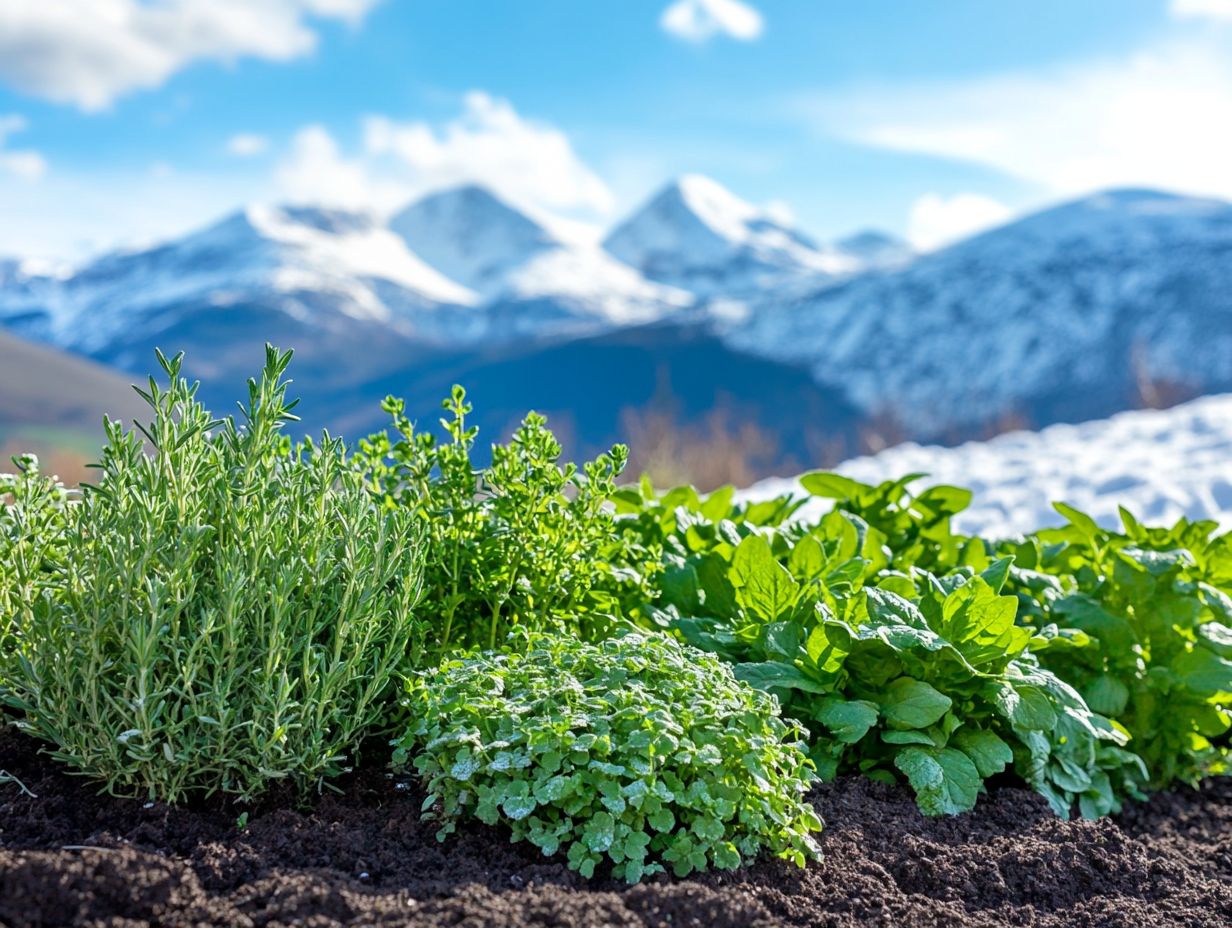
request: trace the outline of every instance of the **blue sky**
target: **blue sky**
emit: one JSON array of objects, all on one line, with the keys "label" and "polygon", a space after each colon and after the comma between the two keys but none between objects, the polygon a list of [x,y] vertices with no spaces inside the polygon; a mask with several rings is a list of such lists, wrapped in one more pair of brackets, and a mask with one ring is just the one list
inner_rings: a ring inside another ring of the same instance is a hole
[{"label": "blue sky", "polygon": [[390,210],[425,190],[467,180],[485,181],[521,205],[599,224],[611,223],[676,173],[707,173],[746,199],[787,215],[824,240],[872,225],[910,236],[926,248],[1043,204],[1111,185],[1149,185],[1232,197],[1232,43],[1231,0],[596,0],[5,0],[0,6],[0,252],[78,258],[97,250],[177,234],[248,201],[315,200]]}]

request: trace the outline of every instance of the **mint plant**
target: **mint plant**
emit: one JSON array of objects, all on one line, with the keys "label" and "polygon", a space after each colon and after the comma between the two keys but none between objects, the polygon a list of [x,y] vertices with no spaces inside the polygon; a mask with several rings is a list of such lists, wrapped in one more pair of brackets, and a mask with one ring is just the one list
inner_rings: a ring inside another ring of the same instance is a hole
[{"label": "mint plant", "polygon": [[[1005,588],[1019,599],[1017,622],[1033,631],[1030,649],[1043,666],[1076,689],[1090,708],[1110,718],[1132,738],[1128,746],[1145,764],[1153,790],[1229,771],[1232,688],[1232,534],[1216,535],[1216,523],[1181,520],[1172,527],[1147,527],[1122,509],[1123,531],[1105,530],[1088,516],[1060,502],[1055,507],[1069,522],[1065,527],[1039,530],[1023,539],[998,541],[961,537],[950,532],[949,518],[968,504],[969,492],[940,486],[913,497],[907,488],[914,476],[872,487],[830,473],[803,476],[805,489],[837,499],[837,507],[884,537],[888,566],[907,570],[922,562],[949,569],[966,565],[979,570],[996,558],[1009,559]],[[1124,792],[1139,795],[1137,774]],[[1071,771],[1075,785],[1083,779]]]},{"label": "mint plant", "polygon": [[606,549],[611,542],[614,521],[604,505],[627,461],[627,449],[619,445],[583,466],[559,463],[562,450],[542,416],[530,412],[507,444],[492,444],[490,464],[480,468],[473,459],[478,430],[466,422],[472,408],[460,386],[442,404],[448,416],[440,420],[446,440],[416,428],[405,414],[404,401],[389,397],[382,406],[392,416],[395,438],[382,431],[361,442],[355,464],[388,509],[409,512],[426,534],[422,613],[430,622],[408,656],[411,667],[430,666],[451,651],[506,646],[511,637],[546,631],[567,632],[590,638],[601,636],[612,626],[619,580],[609,570]]},{"label": "mint plant", "polygon": [[7,582],[11,647],[2,660],[2,696],[20,715],[19,727],[51,743],[53,755],[117,793],[173,801],[220,791],[250,800],[281,779],[302,791],[348,768],[360,741],[382,725],[399,662],[417,636],[411,612],[419,590],[421,543],[411,517],[376,505],[336,437],[294,445],[282,430],[294,418],[284,375],[291,356],[269,347],[260,380],[250,380],[240,419],[215,420],[196,399],[197,386],[181,376],[181,357],[157,357],[169,383],[164,388],[152,376],[143,395],[153,419],[130,430],[108,420],[99,481],[65,510],[45,507],[47,491],[23,475],[16,484],[19,505],[0,524],[6,536],[26,545],[43,530],[27,525],[28,500],[57,533],[62,512],[64,555],[17,557],[16,586]]},{"label": "mint plant", "polygon": [[[665,558],[657,595],[643,612],[646,622],[670,628],[691,644],[731,662],[738,677],[780,696],[784,713],[804,723],[812,734],[811,755],[824,779],[850,771],[885,779],[905,778],[929,815],[972,809],[987,779],[1011,768],[1067,816],[1076,805],[1086,814],[1100,814],[1117,808],[1120,796],[1136,791],[1144,776],[1140,761],[1124,748],[1129,738],[1123,730],[1092,712],[1077,692],[1039,665],[1028,649],[1034,633],[1015,624],[1017,599],[1002,593],[1010,560],[959,566],[939,576],[921,568],[898,570],[888,534],[852,515],[834,511],[815,523],[784,521],[796,504],[786,499],[760,504],[755,518],[721,494],[706,499],[681,497],[670,521],[633,514],[625,528],[657,540]],[[919,534],[899,532],[899,542],[914,548]],[[912,556],[938,550],[921,543]]]},{"label": "mint plant", "polygon": [[447,663],[412,680],[405,703],[413,724],[397,744],[394,764],[414,767],[426,784],[425,816],[442,822],[438,837],[443,840],[467,817],[509,828],[513,841],[529,841],[549,856],[563,851],[569,866],[588,877],[606,860],[614,876],[632,882],[669,867],[677,876],[713,867],[731,870],[766,850],[802,866],[820,853],[812,834],[823,826],[804,798],[813,772],[798,740],[803,731],[780,719],[774,697],[736,681],[727,665],[659,635],[629,634],[593,646],[568,637],[534,636],[526,653],[484,653]]},{"label": "mint plant", "polygon": [[1147,528],[1123,510],[1123,532],[1101,529],[1091,518],[1069,507],[1057,506],[1070,522],[1065,528],[1042,530],[1025,542],[1010,547],[1020,568],[1010,579],[1023,603],[1022,618],[1041,631],[1036,648],[1043,663],[1075,685],[1093,707],[1119,720],[1133,736],[1133,747],[1145,759],[1155,789],[1178,781],[1194,784],[1205,776],[1230,772],[1232,763],[1227,734],[1232,726],[1232,534],[1215,535],[1215,523],[1181,520],[1170,528]]}]

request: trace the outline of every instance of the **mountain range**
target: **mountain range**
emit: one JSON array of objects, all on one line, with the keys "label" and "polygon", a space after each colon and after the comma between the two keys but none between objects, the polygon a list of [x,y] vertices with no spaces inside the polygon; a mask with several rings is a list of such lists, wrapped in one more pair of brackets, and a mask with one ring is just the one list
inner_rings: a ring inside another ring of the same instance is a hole
[{"label": "mountain range", "polygon": [[729,425],[751,424],[776,451],[774,467],[820,464],[871,445],[909,438],[954,441],[995,431],[1010,422],[1038,425],[1107,415],[1125,408],[1232,387],[1232,204],[1153,191],[1113,190],[1049,209],[930,254],[917,254],[894,237],[871,230],[831,244],[817,242],[775,213],[752,206],[709,179],[691,174],[671,183],[601,239],[514,206],[476,184],[431,194],[390,216],[308,206],[253,206],[157,247],[115,252],[68,270],[0,260],[0,328],[134,374],[149,370],[155,348],[188,351],[187,369],[204,380],[203,395],[221,412],[259,362],[263,341],[297,349],[295,371],[309,427],[328,426],[350,434],[382,424],[376,401],[388,391],[406,396],[412,412],[427,418],[453,381],[469,385],[482,427],[503,432],[527,407],[549,412],[578,454],[615,439],[650,410],[695,429],[718,409]]}]

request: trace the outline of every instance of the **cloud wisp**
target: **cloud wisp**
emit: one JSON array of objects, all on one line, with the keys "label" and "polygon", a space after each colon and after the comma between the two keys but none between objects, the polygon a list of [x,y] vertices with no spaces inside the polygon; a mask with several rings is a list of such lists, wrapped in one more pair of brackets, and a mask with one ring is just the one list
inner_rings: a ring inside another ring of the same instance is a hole
[{"label": "cloud wisp", "polygon": [[1232,0],[1172,0],[1170,7],[1171,15],[1179,19],[1208,19],[1232,24]]},{"label": "cloud wisp", "polygon": [[347,155],[334,137],[321,125],[308,126],[297,132],[288,155],[278,164],[275,180],[281,193],[289,197],[389,210],[426,191],[468,182],[482,182],[520,206],[591,217],[606,215],[614,207],[614,198],[606,183],[578,156],[566,134],[555,126],[521,116],[509,102],[478,90],[465,94],[461,113],[439,127],[423,120],[400,121],[382,114],[364,118],[359,151]]},{"label": "cloud wisp", "polygon": [[759,38],[764,30],[764,22],[759,10],[740,0],[677,0],[663,11],[660,20],[660,27],[677,38],[694,43],[704,43],[720,34],[736,40],[749,41]]},{"label": "cloud wisp", "polygon": [[7,147],[8,135],[26,130],[28,126],[27,120],[19,114],[0,116],[0,172],[10,174],[22,180],[35,180],[43,176],[47,169],[47,162],[40,153],[31,149],[13,149]]},{"label": "cloud wisp", "polygon": [[984,165],[1033,183],[1055,195],[1073,195],[1115,186],[1151,186],[1232,197],[1232,173],[1226,168],[1232,149],[1232,56],[1224,43],[1210,37],[1200,40],[1178,40],[1119,59],[1082,63],[1041,73],[996,75],[957,83],[870,88],[813,96],[802,104],[807,118],[827,133],[879,148],[938,156]]},{"label": "cloud wisp", "polygon": [[169,0],[156,4],[128,0],[6,0],[0,4],[0,79],[26,94],[89,111],[103,110],[124,93],[161,86],[173,74],[199,61],[231,62],[245,56],[283,62],[309,53],[317,43],[314,22],[329,19],[357,23],[380,0]]},{"label": "cloud wisp", "polygon": [[246,158],[261,155],[269,149],[269,139],[262,135],[251,133],[238,133],[228,139],[226,147],[227,152],[233,156]]}]

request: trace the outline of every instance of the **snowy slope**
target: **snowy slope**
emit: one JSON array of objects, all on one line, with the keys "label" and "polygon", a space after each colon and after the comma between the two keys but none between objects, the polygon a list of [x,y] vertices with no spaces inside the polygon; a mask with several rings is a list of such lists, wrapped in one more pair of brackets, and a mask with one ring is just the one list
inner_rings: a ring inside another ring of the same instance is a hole
[{"label": "snowy slope", "polygon": [[822,280],[858,269],[858,262],[849,256],[830,249],[822,249],[797,230],[739,198],[714,181],[699,175],[686,175],[669,184],[608,236],[603,245],[615,257],[641,271],[646,277],[708,297],[742,295],[770,286],[780,286],[809,279]]},{"label": "snowy slope", "polygon": [[489,294],[499,288],[508,273],[542,251],[558,247],[563,243],[543,225],[499,198],[486,188],[474,184],[427,195],[395,215],[388,226],[416,253],[446,276],[480,293]]},{"label": "snowy slope", "polygon": [[871,270],[895,268],[904,266],[916,257],[916,253],[907,241],[879,230],[869,229],[846,237],[837,241],[834,246],[837,251],[853,260],[861,270]]},{"label": "snowy slope", "polygon": [[14,258],[0,258],[0,324],[27,327],[32,337],[48,340],[52,337],[46,310],[67,271],[31,261]]},{"label": "snowy slope", "polygon": [[475,293],[448,279],[410,252],[400,240],[368,214],[315,208],[250,207],[186,237],[152,249],[109,254],[85,266],[43,294],[44,321],[18,325],[9,287],[0,306],[0,319],[20,331],[46,327],[50,340],[63,347],[104,357],[138,331],[173,329],[177,323],[235,307],[258,306],[324,332],[334,331],[354,320],[381,324],[408,335],[423,328],[441,336],[451,328],[444,317],[477,302]]},{"label": "snowy slope", "polygon": [[798,300],[767,299],[727,335],[733,347],[810,367],[820,383],[842,389],[851,401],[871,414],[891,410],[913,437],[935,438],[1015,414],[1034,422],[1096,418],[1131,406],[1141,381],[1169,381],[1202,393],[1232,388],[1232,204],[1131,189],[1101,194],[1034,215],[917,260],[899,271],[865,274]]},{"label": "snowy slope", "polygon": [[[1121,504],[1147,523],[1168,523],[1182,516],[1219,521],[1224,529],[1232,529],[1232,394],[1202,398],[1167,410],[1125,412],[1110,418],[1076,425],[1055,425],[1038,432],[1016,432],[951,448],[903,444],[874,456],[852,459],[835,469],[862,482],[875,483],[917,472],[930,474],[918,487],[939,482],[973,489],[973,505],[955,521],[959,531],[997,536],[1010,535],[1065,522],[1051,507],[1052,501],[1065,501],[1110,527],[1119,525],[1117,507]],[[744,491],[746,498],[765,498],[800,489],[795,480],[773,478]],[[805,514],[825,512],[829,502],[811,501]]]}]

